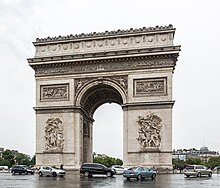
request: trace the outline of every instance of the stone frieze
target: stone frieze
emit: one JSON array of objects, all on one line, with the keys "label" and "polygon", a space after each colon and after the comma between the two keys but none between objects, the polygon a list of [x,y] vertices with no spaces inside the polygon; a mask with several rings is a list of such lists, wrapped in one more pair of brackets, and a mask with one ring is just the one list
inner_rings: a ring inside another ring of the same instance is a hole
[{"label": "stone frieze", "polygon": [[65,64],[54,66],[43,66],[35,67],[35,76],[39,76],[58,75],[70,74],[83,73],[96,72],[126,70],[135,70],[140,69],[168,67],[173,67],[175,66],[175,62],[171,59],[145,59],[141,60],[126,60],[122,61],[118,60],[114,61],[109,61],[105,63],[101,62],[91,63],[74,64],[69,64],[65,65]]},{"label": "stone frieze", "polygon": [[40,91],[41,101],[45,101],[58,100],[68,100],[69,98],[69,84],[58,84],[60,85],[55,84],[53,85],[41,85],[40,87]]},{"label": "stone frieze", "polygon": [[138,79],[134,80],[134,95],[137,96],[144,96],[161,95],[166,95],[167,93],[167,79],[165,78],[151,78],[149,79]]}]

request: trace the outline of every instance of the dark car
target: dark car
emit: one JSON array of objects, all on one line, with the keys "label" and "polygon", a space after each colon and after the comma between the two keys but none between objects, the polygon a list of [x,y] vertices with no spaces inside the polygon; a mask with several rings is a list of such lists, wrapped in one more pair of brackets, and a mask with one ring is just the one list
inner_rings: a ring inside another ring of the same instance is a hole
[{"label": "dark car", "polygon": [[116,173],[114,169],[110,168],[107,167],[101,164],[97,163],[85,163],[81,166],[80,170],[80,173],[84,174],[85,177],[88,177],[93,175],[94,174],[100,174],[108,176],[106,177],[111,177]]},{"label": "dark car", "polygon": [[26,165],[16,165],[12,167],[11,172],[13,174],[17,174],[15,173],[20,174],[32,174],[33,176],[34,172],[31,168],[30,170]]}]

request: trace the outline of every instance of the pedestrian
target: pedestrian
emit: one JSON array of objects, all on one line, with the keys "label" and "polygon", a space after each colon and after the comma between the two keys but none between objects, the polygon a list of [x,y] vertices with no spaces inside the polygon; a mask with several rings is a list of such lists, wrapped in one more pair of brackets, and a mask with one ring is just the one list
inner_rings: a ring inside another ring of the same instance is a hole
[{"label": "pedestrian", "polygon": [[63,169],[63,164],[61,164],[60,167],[60,169]]}]

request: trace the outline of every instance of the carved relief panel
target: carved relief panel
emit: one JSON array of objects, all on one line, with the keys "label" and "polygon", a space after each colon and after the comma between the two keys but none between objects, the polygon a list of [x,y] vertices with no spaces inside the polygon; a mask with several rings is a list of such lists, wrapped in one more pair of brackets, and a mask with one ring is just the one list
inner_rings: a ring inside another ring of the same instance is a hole
[{"label": "carved relief panel", "polygon": [[134,82],[134,96],[152,96],[157,95],[155,96],[162,95],[166,95],[167,93],[167,78],[152,78],[150,79],[135,79]]},{"label": "carved relief panel", "polygon": [[45,132],[45,147],[46,151],[62,151],[64,147],[64,138],[62,122],[59,118],[50,118],[46,121]]},{"label": "carved relief panel", "polygon": [[161,144],[161,132],[162,124],[161,126],[162,119],[158,116],[153,113],[150,113],[145,116],[139,116],[139,120],[137,121],[139,125],[138,131],[138,135],[137,139],[140,145],[142,151],[143,150],[150,148],[159,148]]},{"label": "carved relief panel", "polygon": [[58,101],[65,100],[69,100],[69,84],[55,84],[53,85],[41,85],[40,88],[40,100],[43,101],[52,101],[56,100],[54,101],[60,100]]}]

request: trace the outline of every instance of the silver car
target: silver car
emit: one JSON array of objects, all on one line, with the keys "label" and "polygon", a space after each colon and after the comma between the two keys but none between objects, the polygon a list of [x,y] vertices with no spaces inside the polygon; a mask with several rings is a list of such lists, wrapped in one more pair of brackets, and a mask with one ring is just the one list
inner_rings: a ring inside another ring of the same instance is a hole
[{"label": "silver car", "polygon": [[44,176],[42,175],[48,176],[52,176],[54,177],[59,176],[63,177],[65,174],[65,170],[51,167],[52,166],[42,166],[39,171],[39,173],[38,171],[39,176]]},{"label": "silver car", "polygon": [[119,165],[112,165],[114,166],[110,167],[116,171],[116,174],[123,174],[123,172],[128,168],[125,168]]},{"label": "silver car", "polygon": [[196,177],[207,176],[211,177],[212,175],[212,171],[206,167],[202,165],[190,165],[186,166],[186,167],[183,172],[186,177],[194,176]]}]

